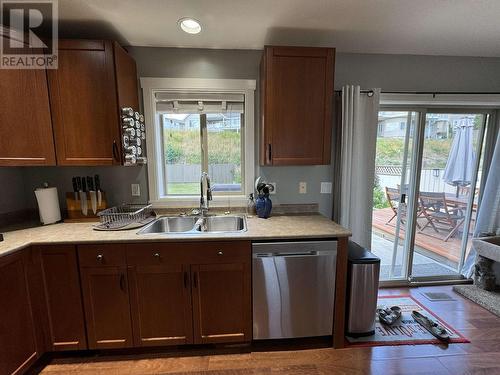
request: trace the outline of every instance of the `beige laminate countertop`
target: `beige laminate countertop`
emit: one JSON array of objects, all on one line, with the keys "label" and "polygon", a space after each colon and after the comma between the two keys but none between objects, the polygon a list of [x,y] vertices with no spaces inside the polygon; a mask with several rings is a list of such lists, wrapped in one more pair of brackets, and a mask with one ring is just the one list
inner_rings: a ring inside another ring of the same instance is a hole
[{"label": "beige laminate countertop", "polygon": [[4,241],[0,243],[0,256],[5,255],[28,246],[38,244],[54,244],[73,243],[71,244],[110,242],[147,242],[176,241],[233,240],[296,239],[346,237],[351,235],[350,231],[321,215],[274,216],[268,219],[260,219],[256,217],[247,218],[248,231],[239,233],[212,234],[208,233],[198,234],[188,234],[176,233],[137,235],[138,229],[122,231],[97,231],[92,229],[93,223],[63,223],[27,229],[4,232]]}]

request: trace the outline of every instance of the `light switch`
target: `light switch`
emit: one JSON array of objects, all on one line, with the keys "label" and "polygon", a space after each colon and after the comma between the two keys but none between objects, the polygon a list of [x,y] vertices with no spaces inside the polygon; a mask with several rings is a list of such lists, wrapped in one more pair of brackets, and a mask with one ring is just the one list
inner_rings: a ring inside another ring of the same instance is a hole
[{"label": "light switch", "polygon": [[332,192],[332,183],[330,182],[321,182],[321,186],[320,193],[323,194],[331,194]]},{"label": "light switch", "polygon": [[131,184],[131,188],[132,196],[138,196],[142,195],[140,193],[140,185],[138,184]]},{"label": "light switch", "polygon": [[302,194],[306,194],[307,192],[307,183],[305,182],[299,182],[299,193]]}]

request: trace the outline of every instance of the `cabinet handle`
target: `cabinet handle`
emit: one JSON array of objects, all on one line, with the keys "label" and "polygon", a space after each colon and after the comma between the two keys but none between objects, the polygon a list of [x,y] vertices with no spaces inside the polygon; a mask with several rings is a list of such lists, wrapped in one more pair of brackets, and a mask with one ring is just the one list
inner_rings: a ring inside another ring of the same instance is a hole
[{"label": "cabinet handle", "polygon": [[98,254],[96,258],[98,260],[96,261],[102,262],[103,260],[103,256],[102,254]]},{"label": "cabinet handle", "polygon": [[222,256],[224,254],[222,250],[221,252],[220,249],[217,253],[217,255]]},{"label": "cabinet handle", "polygon": [[154,257],[159,259],[160,257],[160,253],[157,252],[153,254]]},{"label": "cabinet handle", "polygon": [[268,144],[268,159],[269,163],[271,163],[272,157],[272,148],[271,144]]},{"label": "cabinet handle", "polygon": [[120,288],[124,293],[125,291],[125,276],[126,275],[122,274],[120,276]]},{"label": "cabinet handle", "polygon": [[197,272],[194,272],[193,277],[193,284],[194,288],[197,288],[198,286],[198,279]]},{"label": "cabinet handle", "polygon": [[112,153],[113,151],[113,158],[115,161],[119,161],[119,156],[118,158],[119,153],[118,150],[118,146],[116,140],[113,140]]},{"label": "cabinet handle", "polygon": [[188,274],[185,270],[184,275],[184,286],[187,290],[188,286],[188,282],[189,282],[188,278]]}]

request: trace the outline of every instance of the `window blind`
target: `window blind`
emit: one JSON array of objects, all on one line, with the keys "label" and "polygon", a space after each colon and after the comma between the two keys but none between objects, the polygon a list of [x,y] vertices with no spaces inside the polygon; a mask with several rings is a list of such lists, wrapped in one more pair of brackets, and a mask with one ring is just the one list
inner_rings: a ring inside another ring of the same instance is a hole
[{"label": "window blind", "polygon": [[156,102],[156,111],[160,113],[170,114],[171,113],[197,113],[201,114],[216,113],[244,113],[244,95],[236,94],[214,93],[182,93],[160,92],[155,94]]}]

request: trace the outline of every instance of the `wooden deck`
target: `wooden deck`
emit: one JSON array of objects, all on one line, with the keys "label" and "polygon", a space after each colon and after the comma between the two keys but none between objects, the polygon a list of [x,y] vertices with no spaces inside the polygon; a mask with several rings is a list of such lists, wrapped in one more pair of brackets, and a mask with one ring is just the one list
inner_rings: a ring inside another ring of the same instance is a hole
[{"label": "wooden deck", "polygon": [[[416,232],[415,241],[416,246],[422,249],[426,250],[455,263],[458,263],[460,259],[461,243],[461,234],[454,236],[445,242],[444,239],[446,232],[441,232],[440,234],[436,234],[432,228],[429,227],[424,230],[424,232],[419,234],[418,227]],[[372,222],[372,226],[377,229],[393,236],[395,235],[395,231],[396,217],[389,224],[385,224],[393,215],[391,208],[385,208],[383,209],[376,209],[373,211]],[[418,220],[422,227],[425,223],[426,218],[419,218]],[[404,238],[404,233],[403,226],[401,226],[400,238]],[[469,241],[468,248],[469,250],[471,241]]]}]

